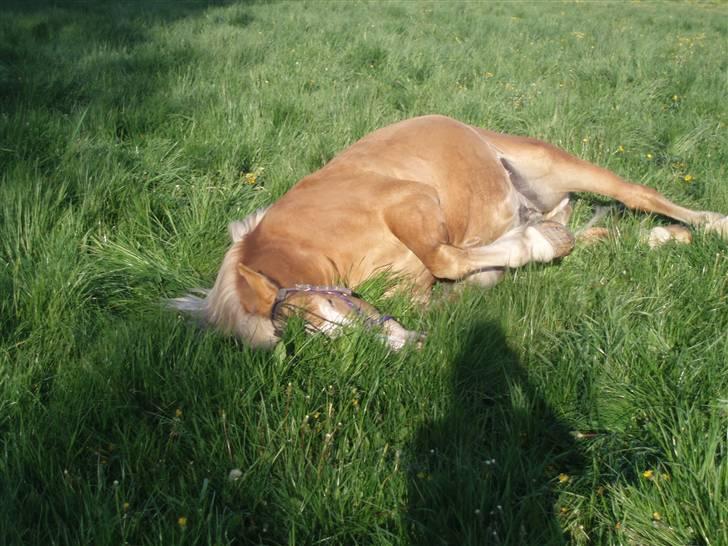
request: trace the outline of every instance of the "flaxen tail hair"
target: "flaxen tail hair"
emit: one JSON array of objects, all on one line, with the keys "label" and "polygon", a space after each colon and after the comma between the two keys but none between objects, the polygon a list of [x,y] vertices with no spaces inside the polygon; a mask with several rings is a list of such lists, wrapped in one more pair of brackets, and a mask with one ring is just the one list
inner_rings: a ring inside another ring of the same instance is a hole
[{"label": "flaxen tail hair", "polygon": [[257,347],[270,346],[277,341],[271,320],[246,313],[241,305],[237,291],[238,274],[237,269],[243,247],[241,243],[247,235],[259,224],[268,209],[262,207],[242,220],[230,223],[228,228],[233,244],[226,254],[212,289],[193,289],[191,293],[182,297],[171,299],[166,302],[169,307],[189,315],[204,325],[212,324],[228,334],[239,336],[253,346]]}]

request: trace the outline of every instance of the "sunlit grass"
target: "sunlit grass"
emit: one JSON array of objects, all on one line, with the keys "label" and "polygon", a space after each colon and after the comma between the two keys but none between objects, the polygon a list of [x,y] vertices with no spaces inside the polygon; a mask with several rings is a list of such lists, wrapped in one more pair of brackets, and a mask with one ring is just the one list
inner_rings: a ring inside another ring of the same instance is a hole
[{"label": "sunlit grass", "polygon": [[[279,348],[265,354],[196,327],[160,307],[160,300],[212,282],[228,243],[225,224],[275,200],[295,182],[363,135],[394,120],[435,112],[494,129],[544,138],[689,206],[727,212],[726,7],[708,4],[422,3],[38,2],[6,8],[0,21],[0,460],[0,542],[11,544],[665,544],[728,544],[728,470],[725,426],[728,415],[728,264],[725,241],[696,233],[693,244],[650,251],[639,242],[640,230],[661,220],[620,211],[605,219],[622,237],[577,250],[557,265],[524,267],[489,292],[469,288],[454,295],[440,288],[428,309],[412,302],[404,291],[387,300],[387,279],[372,279],[360,291],[385,312],[429,336],[423,350],[390,354],[371,332],[353,330],[335,341],[305,335],[302,324],[292,321]],[[597,199],[588,197],[575,211],[575,228],[587,220]]]}]

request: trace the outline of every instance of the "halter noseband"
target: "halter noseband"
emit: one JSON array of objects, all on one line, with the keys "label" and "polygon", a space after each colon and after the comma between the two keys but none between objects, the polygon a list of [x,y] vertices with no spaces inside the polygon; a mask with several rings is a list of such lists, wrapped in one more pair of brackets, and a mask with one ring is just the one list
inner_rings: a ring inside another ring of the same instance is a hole
[{"label": "halter noseband", "polygon": [[335,286],[320,286],[304,284],[298,284],[291,288],[283,288],[279,289],[271,309],[270,318],[278,332],[277,321],[277,317],[280,307],[284,304],[287,297],[292,294],[299,293],[305,293],[335,297],[345,302],[349,307],[353,311],[360,317],[364,319],[365,324],[369,326],[378,326],[389,320],[394,318],[388,315],[382,315],[375,319],[365,315],[364,311],[353,301],[349,298],[354,297],[353,291],[345,287]]}]

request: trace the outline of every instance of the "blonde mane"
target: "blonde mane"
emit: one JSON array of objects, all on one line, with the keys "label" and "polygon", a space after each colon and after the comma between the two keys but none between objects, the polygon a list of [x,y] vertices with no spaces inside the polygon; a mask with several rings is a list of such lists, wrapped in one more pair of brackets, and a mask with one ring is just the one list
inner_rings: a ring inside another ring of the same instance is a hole
[{"label": "blonde mane", "polygon": [[231,223],[228,228],[233,244],[226,253],[215,283],[210,290],[198,289],[194,291],[204,297],[191,294],[178,298],[168,300],[168,305],[172,308],[191,315],[203,323],[210,324],[231,335],[239,336],[252,346],[263,348],[270,347],[278,341],[272,322],[268,318],[246,313],[241,304],[237,288],[239,275],[237,268],[243,248],[245,236],[259,224],[268,209],[263,208],[257,210],[242,220]]},{"label": "blonde mane", "polygon": [[240,241],[258,225],[268,210],[269,207],[265,207],[256,210],[242,220],[231,222],[228,226],[228,230],[231,240],[235,243]]}]

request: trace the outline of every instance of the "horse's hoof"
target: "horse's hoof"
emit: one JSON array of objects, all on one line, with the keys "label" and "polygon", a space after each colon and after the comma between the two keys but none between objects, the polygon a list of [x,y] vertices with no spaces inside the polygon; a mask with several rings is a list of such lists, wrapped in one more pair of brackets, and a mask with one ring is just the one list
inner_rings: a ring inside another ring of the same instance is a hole
[{"label": "horse's hoof", "polygon": [[681,244],[690,244],[692,241],[692,236],[689,229],[680,225],[670,225],[668,226],[659,226],[654,228],[642,237],[645,242],[653,249],[672,241]]},{"label": "horse's hoof", "polygon": [[724,239],[728,241],[728,216],[724,216],[709,222],[705,226],[705,230],[710,233],[715,233]]},{"label": "horse's hoof", "polygon": [[563,225],[556,222],[549,221],[545,221],[533,226],[549,243],[553,249],[554,254],[552,259],[563,257],[571,253],[575,244],[575,238],[569,229]]},{"label": "horse's hoof", "polygon": [[610,233],[608,229],[603,227],[591,227],[581,232],[577,237],[580,244],[590,244],[602,241],[607,239],[610,237]]}]

